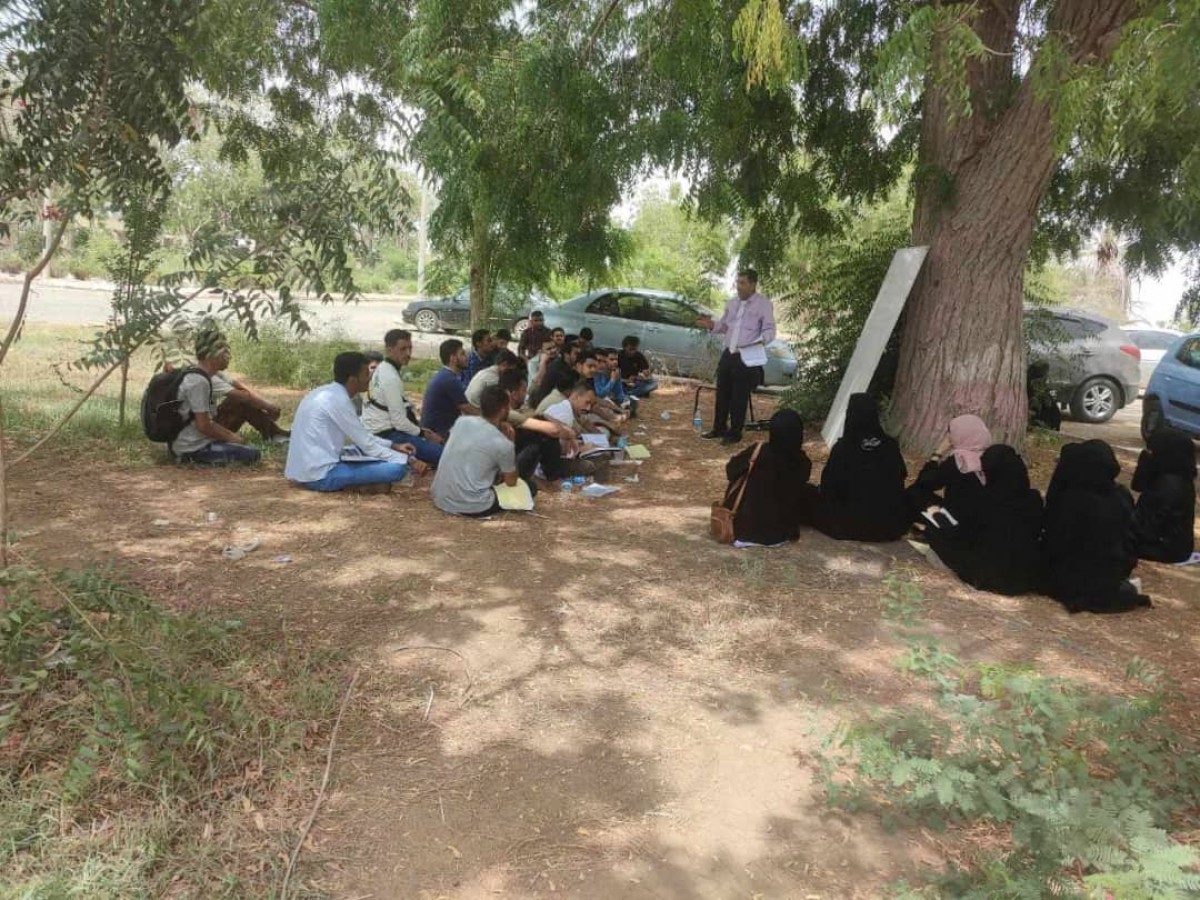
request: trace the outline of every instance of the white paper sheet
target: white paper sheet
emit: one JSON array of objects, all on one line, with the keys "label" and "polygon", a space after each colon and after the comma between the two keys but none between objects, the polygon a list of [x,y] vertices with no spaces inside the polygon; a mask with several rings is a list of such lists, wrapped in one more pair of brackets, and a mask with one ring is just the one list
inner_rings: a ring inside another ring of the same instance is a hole
[{"label": "white paper sheet", "polygon": [[758,367],[765,366],[767,361],[767,355],[765,346],[760,342],[756,342],[739,348],[739,354],[744,365],[748,367]]},{"label": "white paper sheet", "polygon": [[826,444],[831,448],[842,433],[848,400],[852,394],[865,391],[869,385],[926,256],[929,247],[910,247],[896,251],[848,365],[822,430],[822,436]]}]

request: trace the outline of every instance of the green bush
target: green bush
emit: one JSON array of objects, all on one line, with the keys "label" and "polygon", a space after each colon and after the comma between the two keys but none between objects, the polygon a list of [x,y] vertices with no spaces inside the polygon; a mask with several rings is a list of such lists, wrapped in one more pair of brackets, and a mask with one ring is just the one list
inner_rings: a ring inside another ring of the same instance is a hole
[{"label": "green bush", "polygon": [[[1144,692],[1133,697],[1100,695],[1068,681],[1040,676],[1028,666],[963,664],[932,642],[913,640],[902,667],[931,681],[936,695],[934,708],[879,711],[828,740],[823,761],[824,782],[830,804],[844,809],[877,811],[889,825],[913,823],[941,830],[985,821],[1008,833],[1011,848],[1002,855],[980,855],[969,868],[951,870],[930,885],[936,896],[990,900],[998,898],[1087,897],[1153,898],[1194,896],[1200,889],[1200,852],[1173,840],[1168,831],[1188,827],[1200,798],[1200,770],[1194,746],[1171,727],[1166,710],[1168,695],[1157,674],[1136,660],[1126,673]],[[893,590],[891,602],[916,603]]]},{"label": "green bush", "polygon": [[284,323],[266,323],[259,330],[257,339],[250,338],[242,330],[234,330],[229,334],[233,357],[231,369],[260,384],[272,384],[301,389],[308,389],[332,380],[333,358],[340,352],[362,349],[360,344],[336,332],[316,338],[299,338]]},{"label": "green bush", "polygon": [[[785,397],[785,403],[799,411],[804,418],[817,420],[825,418],[894,254],[909,243],[910,227],[906,210],[877,217],[849,236],[829,243],[816,253],[812,267],[791,298],[789,315],[803,329],[797,378]],[[899,328],[884,355],[893,359],[891,366],[882,363],[873,388],[874,393],[890,392]]]}]

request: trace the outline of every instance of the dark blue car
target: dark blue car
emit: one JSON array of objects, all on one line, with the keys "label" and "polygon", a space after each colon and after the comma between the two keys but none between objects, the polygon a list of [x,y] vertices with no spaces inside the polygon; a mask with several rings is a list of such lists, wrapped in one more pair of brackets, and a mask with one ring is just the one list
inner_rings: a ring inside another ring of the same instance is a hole
[{"label": "dark blue car", "polygon": [[1192,333],[1178,338],[1168,349],[1156,368],[1145,391],[1143,403],[1142,432],[1144,438],[1164,423],[1191,434],[1194,437],[1200,437],[1200,333]]}]

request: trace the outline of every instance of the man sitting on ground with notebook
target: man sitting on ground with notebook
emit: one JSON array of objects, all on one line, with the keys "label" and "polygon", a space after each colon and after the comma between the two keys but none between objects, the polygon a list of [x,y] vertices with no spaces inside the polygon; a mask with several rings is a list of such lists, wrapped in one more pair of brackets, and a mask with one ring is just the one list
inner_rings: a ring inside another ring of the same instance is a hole
[{"label": "man sitting on ground with notebook", "polygon": [[562,477],[566,473],[562,463],[562,441],[574,443],[576,436],[571,428],[555,421],[537,417],[522,406],[527,387],[524,375],[517,367],[502,374],[499,384],[509,396],[510,408],[507,421],[515,430],[515,440],[519,474],[527,480],[531,480],[540,465],[542,478],[553,481]]},{"label": "man sitting on ground with notebook", "polygon": [[386,354],[383,362],[373,368],[361,417],[364,428],[386,441],[413,444],[416,458],[435,467],[441,457],[443,439],[435,432],[421,427],[412,406],[405,396],[402,369],[410,362],[412,353],[412,337],[409,331],[401,329],[391,329],[384,336]]},{"label": "man sitting on ground with notebook", "polygon": [[410,469],[418,474],[427,470],[425,464],[409,456],[416,451],[411,443],[387,441],[368,432],[355,414],[352,400],[369,382],[369,360],[361,352],[342,352],[334,358],[334,382],[313,390],[304,397],[296,411],[284,474],[291,481],[311,490],[326,492],[346,489],[372,493],[389,491],[392,483],[402,480]]},{"label": "man sitting on ground with notebook", "polygon": [[589,380],[580,379],[568,390],[565,398],[546,409],[542,415],[545,419],[567,426],[573,432],[573,439],[562,441],[563,464],[567,474],[591,476],[601,479],[607,472],[610,459],[607,455],[590,458],[582,458],[590,450],[582,439],[583,434],[595,433],[596,429],[587,423],[596,400],[594,390]]},{"label": "man sitting on ground with notebook", "polygon": [[620,374],[630,395],[637,398],[647,397],[659,386],[652,376],[649,361],[640,351],[640,339],[635,335],[629,335],[622,339],[621,351],[618,358]]},{"label": "man sitting on ground with notebook", "polygon": [[431,488],[433,503],[444,512],[471,517],[487,517],[500,511],[500,504],[494,488],[499,481],[510,487],[517,485],[518,475],[515,446],[511,437],[512,429],[506,420],[509,412],[509,396],[498,384],[483,389],[479,416],[463,416],[454,423]]},{"label": "man sitting on ground with notebook", "polygon": [[460,415],[478,415],[479,410],[466,399],[465,389],[460,376],[466,370],[467,354],[460,339],[448,339],[440,344],[439,355],[444,367],[430,378],[423,397],[420,424],[423,429],[434,433],[445,439]]}]

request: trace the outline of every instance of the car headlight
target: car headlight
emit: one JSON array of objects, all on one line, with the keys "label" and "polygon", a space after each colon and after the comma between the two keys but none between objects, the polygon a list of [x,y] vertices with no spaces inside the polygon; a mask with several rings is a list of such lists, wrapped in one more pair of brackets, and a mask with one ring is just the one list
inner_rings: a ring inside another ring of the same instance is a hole
[{"label": "car headlight", "polygon": [[788,345],[779,343],[772,343],[766,348],[768,356],[778,359],[795,359],[794,355],[791,349]]}]

